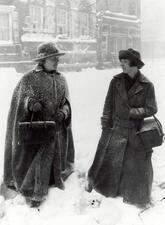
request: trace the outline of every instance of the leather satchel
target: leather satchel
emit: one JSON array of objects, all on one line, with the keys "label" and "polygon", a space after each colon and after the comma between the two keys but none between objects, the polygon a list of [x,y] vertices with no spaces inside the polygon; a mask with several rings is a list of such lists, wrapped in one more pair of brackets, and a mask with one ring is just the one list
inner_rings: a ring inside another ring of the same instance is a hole
[{"label": "leather satchel", "polygon": [[147,118],[144,119],[142,123],[141,129],[137,132],[137,134],[142,142],[144,147],[147,149],[155,147],[162,145],[162,144],[164,140],[164,135],[162,126],[159,120],[154,116],[153,117]]},{"label": "leather satchel", "polygon": [[54,121],[44,121],[46,120],[40,121],[33,121],[33,113],[30,122],[19,122],[18,125],[18,144],[21,145],[29,145],[40,144],[44,144],[49,143],[54,141],[55,137],[55,129],[56,125]]}]

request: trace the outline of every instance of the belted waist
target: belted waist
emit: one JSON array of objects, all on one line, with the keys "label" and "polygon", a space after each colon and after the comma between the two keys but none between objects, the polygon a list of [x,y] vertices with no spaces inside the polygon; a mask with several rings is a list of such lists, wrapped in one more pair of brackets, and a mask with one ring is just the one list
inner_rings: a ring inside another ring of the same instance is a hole
[{"label": "belted waist", "polygon": [[114,122],[114,126],[115,125],[125,128],[134,128],[136,126],[134,122],[134,121],[119,119],[121,118],[115,118]]}]

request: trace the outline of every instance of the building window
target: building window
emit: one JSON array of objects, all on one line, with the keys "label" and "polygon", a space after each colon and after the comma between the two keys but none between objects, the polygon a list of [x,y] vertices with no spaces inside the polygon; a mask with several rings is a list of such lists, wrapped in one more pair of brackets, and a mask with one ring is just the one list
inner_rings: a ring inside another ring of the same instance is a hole
[{"label": "building window", "polygon": [[129,3],[128,14],[131,15],[137,15],[137,2],[135,0],[133,1],[131,0]]},{"label": "building window", "polygon": [[50,6],[46,6],[46,8],[44,20],[44,28],[47,32],[54,33],[55,29],[55,11],[54,7]]},{"label": "building window", "polygon": [[59,10],[58,8],[56,12],[57,20],[57,33],[59,34],[63,34],[67,35],[68,33],[68,11],[65,9],[59,8]]},{"label": "building window", "polygon": [[80,2],[79,9],[79,32],[80,36],[88,36],[93,32],[90,30],[94,29],[92,25],[93,21],[92,20],[91,14],[92,16],[92,10],[90,2],[88,0],[84,0]]},{"label": "building window", "polygon": [[89,14],[85,12],[80,12],[80,36],[85,36],[89,35]]},{"label": "building window", "polygon": [[102,31],[101,29],[102,33],[109,33],[109,25],[107,24],[103,24],[102,27]]},{"label": "building window", "polygon": [[91,38],[96,38],[96,15],[97,14],[94,13],[90,14],[90,31],[89,29],[90,33]]},{"label": "building window", "polygon": [[0,15],[0,40],[5,41],[9,41],[10,39],[10,31],[9,27],[10,29],[9,22],[9,14],[4,12],[1,12]]},{"label": "building window", "polygon": [[57,30],[57,34],[66,35],[64,36],[69,36],[69,27],[70,17],[69,19],[70,15],[70,2],[67,0],[56,0],[56,18]]},{"label": "building window", "polygon": [[121,0],[111,0],[110,3],[110,11],[118,13],[120,13],[122,10],[121,4],[122,4]]},{"label": "building window", "polygon": [[15,43],[19,43],[19,33],[18,18],[18,14],[19,13],[15,12],[13,14],[13,39]]},{"label": "building window", "polygon": [[38,5],[31,5],[30,8],[30,16],[32,21],[33,27],[33,29],[37,31],[42,30],[43,26],[43,7],[42,7]]}]

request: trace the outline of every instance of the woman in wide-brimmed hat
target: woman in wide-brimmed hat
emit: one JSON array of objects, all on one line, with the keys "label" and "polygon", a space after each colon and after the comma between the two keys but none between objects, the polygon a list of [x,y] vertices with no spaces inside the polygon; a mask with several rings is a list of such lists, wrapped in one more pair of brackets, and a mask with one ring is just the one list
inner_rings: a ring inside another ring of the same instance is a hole
[{"label": "woman in wide-brimmed hat", "polygon": [[61,52],[60,53],[56,46],[53,42],[45,42],[47,43],[43,43],[38,46],[37,51],[37,58],[32,59],[37,62],[38,61],[44,60],[44,59],[52,57],[59,57],[65,55],[65,53]]},{"label": "woman in wide-brimmed hat", "polygon": [[150,201],[153,173],[151,160],[152,150],[151,148],[145,149],[137,134],[138,131],[144,118],[154,115],[157,111],[157,106],[155,98],[154,85],[139,71],[144,65],[139,52],[130,48],[131,49],[119,51],[119,58],[123,72],[114,76],[110,83],[109,89],[106,97],[103,111],[103,115],[101,119],[102,127],[102,134],[99,142],[94,160],[88,174],[88,181],[87,190],[91,191],[93,187],[97,191],[108,197],[109,196],[115,197],[118,196],[122,196],[124,201],[130,203],[134,204],[140,207],[145,207]]},{"label": "woman in wide-brimmed hat", "polygon": [[[37,58],[33,59],[38,63],[34,69],[23,76],[16,87],[14,91],[9,113],[6,137],[4,170],[4,182],[9,188],[13,188],[24,195],[32,207],[39,206],[44,199],[48,192],[48,187],[52,185],[61,189],[64,189],[64,182],[69,175],[73,172],[74,156],[74,147],[71,126],[71,108],[69,98],[68,88],[66,80],[62,74],[57,71],[58,62],[60,56],[64,55],[64,53],[60,53],[53,42],[47,42],[39,45],[37,51]],[[53,140],[51,143],[41,144],[32,143],[24,144],[20,144],[18,135],[23,135],[18,133],[18,126],[19,122],[26,122],[31,120],[33,114],[33,121],[43,120],[46,121],[54,121],[56,125]]]}]

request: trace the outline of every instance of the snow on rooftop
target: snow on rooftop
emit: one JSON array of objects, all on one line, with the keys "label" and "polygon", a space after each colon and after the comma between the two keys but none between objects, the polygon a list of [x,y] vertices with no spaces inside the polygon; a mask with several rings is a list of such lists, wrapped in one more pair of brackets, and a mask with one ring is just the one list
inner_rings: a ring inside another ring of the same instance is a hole
[{"label": "snow on rooftop", "polygon": [[131,15],[120,13],[110,12],[112,11],[107,10],[105,11],[101,11],[96,14],[96,16],[102,16],[104,18],[113,20],[127,22],[136,23],[140,22],[140,18],[139,18],[135,15]]},{"label": "snow on rooftop", "polygon": [[0,40],[0,46],[7,46],[5,45],[9,46],[7,45],[13,45],[13,41],[11,40],[5,41],[7,40],[3,41],[5,40]]},{"label": "snow on rooftop", "polygon": [[103,16],[103,18],[108,19],[119,21],[127,22],[132,23],[139,23],[140,21],[140,19],[134,20],[122,18],[120,18],[109,16]]},{"label": "snow on rooftop", "polygon": [[45,34],[33,33],[27,33],[22,35],[21,40],[23,42],[42,42],[51,41],[58,42],[56,41],[63,42],[74,42],[79,43],[81,42],[96,43],[96,39],[91,39],[88,37],[72,38],[63,37],[59,36],[55,37],[55,38],[50,35]]},{"label": "snow on rooftop", "polygon": [[138,17],[135,15],[131,15],[122,13],[118,13],[107,10],[104,12],[107,14],[111,14],[109,15],[120,17],[133,18],[133,19]]}]

